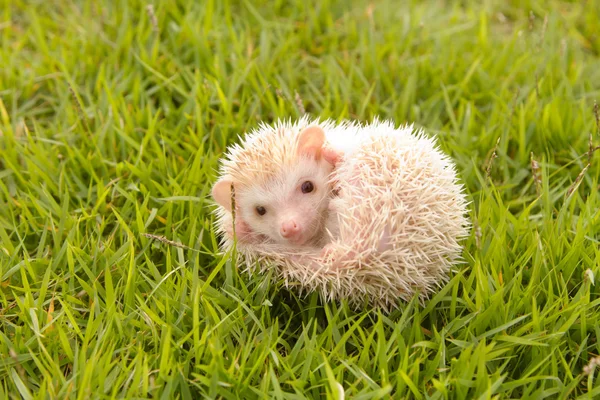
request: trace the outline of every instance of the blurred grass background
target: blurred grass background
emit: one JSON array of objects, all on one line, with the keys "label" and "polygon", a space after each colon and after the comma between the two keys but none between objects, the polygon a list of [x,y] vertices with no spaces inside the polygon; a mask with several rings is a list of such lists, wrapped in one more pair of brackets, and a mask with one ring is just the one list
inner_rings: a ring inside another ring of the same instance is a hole
[{"label": "blurred grass background", "polygon": [[[600,352],[600,291],[596,277],[600,270],[599,156],[589,151],[600,144],[594,105],[600,96],[600,2],[596,1],[300,1],[44,1],[0,0],[0,398],[343,398],[590,398],[600,396],[594,361]],[[375,116],[418,124],[440,139],[441,146],[455,159],[472,199],[473,234],[465,244],[466,263],[425,307],[412,302],[387,316],[371,310],[354,313],[344,304],[323,304],[315,295],[301,299],[267,277],[241,275],[228,257],[219,257],[208,196],[223,149],[262,121],[299,117],[305,113],[325,118],[369,120]]]}]

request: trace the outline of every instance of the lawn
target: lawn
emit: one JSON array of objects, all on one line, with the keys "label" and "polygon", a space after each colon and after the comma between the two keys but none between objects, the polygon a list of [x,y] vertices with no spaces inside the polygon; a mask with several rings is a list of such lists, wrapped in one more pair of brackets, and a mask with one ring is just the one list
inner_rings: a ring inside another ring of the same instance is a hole
[{"label": "lawn", "polygon": [[[483,399],[600,398],[600,347],[600,150],[599,112],[594,115],[594,101],[600,101],[600,1],[343,1],[153,1],[50,1],[0,0],[0,399],[197,398],[348,398]],[[269,276],[247,276],[230,256],[219,255],[210,191],[223,150],[261,122],[304,115],[367,121],[377,116],[424,127],[455,160],[471,200],[472,235],[464,242],[464,265],[459,265],[448,283],[423,306],[414,299],[388,314],[375,310],[352,311],[345,303],[323,303],[315,294],[302,298]]]}]

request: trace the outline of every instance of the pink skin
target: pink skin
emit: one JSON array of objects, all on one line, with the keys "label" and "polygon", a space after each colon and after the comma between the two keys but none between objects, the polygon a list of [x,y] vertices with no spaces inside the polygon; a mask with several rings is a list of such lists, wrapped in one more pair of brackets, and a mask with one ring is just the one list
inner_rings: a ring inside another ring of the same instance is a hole
[{"label": "pink skin", "polygon": [[285,238],[291,241],[298,241],[302,232],[301,227],[295,219],[289,219],[282,222],[280,229],[280,235]]}]

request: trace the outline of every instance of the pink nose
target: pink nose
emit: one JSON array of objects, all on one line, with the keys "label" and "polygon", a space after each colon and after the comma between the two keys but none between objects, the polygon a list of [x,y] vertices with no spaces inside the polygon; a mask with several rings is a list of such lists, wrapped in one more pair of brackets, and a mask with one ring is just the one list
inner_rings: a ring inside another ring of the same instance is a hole
[{"label": "pink nose", "polygon": [[299,233],[300,229],[297,223],[293,220],[289,220],[282,223],[280,229],[281,236],[285,238],[289,238],[294,236]]}]

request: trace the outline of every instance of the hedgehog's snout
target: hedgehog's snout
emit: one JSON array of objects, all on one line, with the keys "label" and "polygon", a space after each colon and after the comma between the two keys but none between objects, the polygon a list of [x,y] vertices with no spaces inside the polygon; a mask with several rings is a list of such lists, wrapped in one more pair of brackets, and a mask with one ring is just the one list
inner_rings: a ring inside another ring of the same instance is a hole
[{"label": "hedgehog's snout", "polygon": [[301,234],[301,228],[298,222],[294,218],[290,218],[283,221],[280,226],[280,234],[283,238],[288,239],[293,239]]}]

